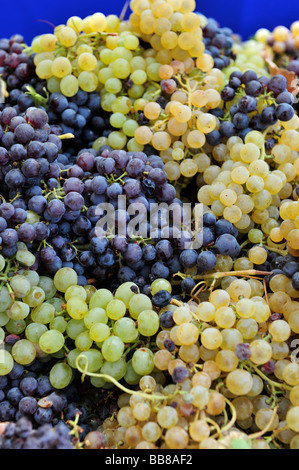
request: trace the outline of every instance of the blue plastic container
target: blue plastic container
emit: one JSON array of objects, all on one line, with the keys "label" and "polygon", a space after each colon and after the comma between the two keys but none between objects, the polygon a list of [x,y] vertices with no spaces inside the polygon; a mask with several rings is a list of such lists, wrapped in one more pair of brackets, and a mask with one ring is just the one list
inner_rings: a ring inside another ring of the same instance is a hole
[{"label": "blue plastic container", "polygon": [[[52,31],[52,26],[46,22],[56,25],[64,23],[71,16],[76,15],[84,17],[97,11],[107,14],[120,14],[126,0],[114,0],[110,1],[88,0],[84,2],[74,2],[74,0],[63,0],[59,2],[54,0],[15,0],[13,2],[3,1],[0,10],[1,18],[0,37],[8,37],[16,33],[22,34],[28,44],[36,35]],[[288,0],[284,2],[277,0],[197,0],[197,10],[207,16],[215,19],[223,26],[231,27],[235,33],[240,34],[245,40],[253,35],[258,28],[264,27],[271,30],[276,26],[281,24],[289,27],[291,23],[299,18],[299,0]]]}]

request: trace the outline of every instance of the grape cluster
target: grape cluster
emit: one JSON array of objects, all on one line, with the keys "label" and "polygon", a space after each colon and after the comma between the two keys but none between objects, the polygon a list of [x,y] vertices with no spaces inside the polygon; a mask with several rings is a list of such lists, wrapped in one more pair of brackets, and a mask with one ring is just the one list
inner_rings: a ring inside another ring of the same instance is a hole
[{"label": "grape cluster", "polygon": [[4,38],[0,39],[0,78],[5,82],[7,91],[19,90],[23,84],[31,80],[35,75],[35,69],[32,57],[25,52],[26,47],[24,39],[21,35],[17,34],[12,36],[8,39]]},{"label": "grape cluster", "polygon": [[[298,447],[298,364],[290,360],[290,348],[291,331],[295,332],[290,305],[296,303],[285,292],[274,289],[268,300],[264,295],[262,282],[255,279],[225,278],[221,282],[221,287],[210,292],[208,297],[200,302],[176,303],[167,306],[160,311],[161,330],[156,337],[157,350],[154,354],[154,364],[163,374],[142,377],[139,382],[139,391],[126,392],[120,396],[118,401],[119,411],[113,425],[104,420],[100,429],[105,436],[108,447],[152,449],[159,448],[167,449],[190,448],[210,449],[233,448],[233,439],[243,439],[249,448],[269,449],[269,442],[275,437],[280,443],[294,449]],[[279,388],[290,390],[290,395],[280,397]],[[223,422],[224,410],[228,418]],[[283,312],[284,319],[277,312]],[[261,437],[267,432],[266,439]]]},{"label": "grape cluster", "polygon": [[276,26],[272,32],[264,28],[258,30],[255,35],[255,40],[265,45],[267,49],[273,54],[275,62],[282,63],[284,58],[288,57],[292,60],[298,58],[299,42],[299,24],[296,20],[290,27],[290,29],[284,26]]},{"label": "grape cluster", "polygon": [[233,33],[231,29],[226,27],[220,28],[218,23],[213,19],[210,18],[208,19],[200,15],[203,32],[203,41],[205,45],[205,52],[209,54],[213,57],[214,61],[214,67],[220,69],[224,69],[231,65],[231,59],[235,58],[232,48],[234,44]]},{"label": "grape cluster", "polygon": [[47,424],[43,424],[37,429],[33,429],[31,421],[27,417],[22,417],[13,422],[7,423],[2,435],[0,437],[0,448],[3,449],[76,449],[71,440],[69,433],[70,431],[68,427],[62,422],[54,426]]}]

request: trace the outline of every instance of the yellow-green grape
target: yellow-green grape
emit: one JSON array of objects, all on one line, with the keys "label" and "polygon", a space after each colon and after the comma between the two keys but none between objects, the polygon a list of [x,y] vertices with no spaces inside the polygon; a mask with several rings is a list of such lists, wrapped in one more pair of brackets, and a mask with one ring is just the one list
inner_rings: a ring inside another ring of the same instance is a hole
[{"label": "yellow-green grape", "polygon": [[104,309],[99,307],[94,307],[96,308],[89,309],[89,310],[84,317],[84,323],[86,327],[86,328],[90,329],[92,325],[96,323],[100,323],[107,324],[108,322],[108,317]]},{"label": "yellow-green grape", "polygon": [[65,57],[58,57],[56,58],[55,58],[51,65],[51,69],[52,75],[56,76],[54,77],[62,78],[68,75],[72,72],[72,66],[70,60]]},{"label": "yellow-green grape", "polygon": [[236,313],[242,318],[247,319],[245,318],[250,318],[254,315],[256,310],[256,306],[254,302],[250,299],[244,298],[245,299],[240,299],[236,304]]},{"label": "yellow-green grape", "polygon": [[105,309],[108,304],[113,298],[113,294],[107,289],[99,289],[91,296],[89,304],[89,309],[99,308],[104,309]]},{"label": "yellow-green grape", "polygon": [[103,342],[102,347],[102,354],[105,360],[108,361],[113,362],[117,361],[121,358],[124,351],[124,344],[122,340],[117,336],[110,336]]},{"label": "yellow-green grape", "polygon": [[52,368],[49,375],[49,379],[52,386],[57,389],[62,389],[68,386],[72,380],[73,374],[71,367],[67,364],[63,362],[59,363],[56,363]]},{"label": "yellow-green grape", "polygon": [[9,374],[13,368],[14,364],[14,360],[11,354],[7,350],[3,349],[1,351],[0,371],[0,376],[3,376]]},{"label": "yellow-green grape", "polygon": [[65,293],[66,291],[70,286],[77,285],[78,281],[78,276],[75,270],[74,269],[65,267],[60,269],[55,273],[53,281],[55,286],[58,291]]},{"label": "yellow-green grape", "polygon": [[96,75],[92,72],[87,71],[83,71],[79,74],[78,78],[78,82],[80,87],[83,91],[90,92],[92,92],[96,90],[98,83],[98,79]]},{"label": "yellow-green grape", "polygon": [[138,332],[144,336],[152,336],[157,333],[157,332],[159,328],[159,317],[157,313],[155,311],[151,310],[145,310],[139,313],[137,320],[138,322]]},{"label": "yellow-green grape", "polygon": [[116,289],[114,297],[117,299],[122,300],[127,308],[129,308],[129,303],[131,299],[134,295],[139,293],[139,289],[137,285],[135,283],[131,282],[126,282],[122,284]]},{"label": "yellow-green grape", "polygon": [[66,47],[70,47],[74,45],[76,43],[77,39],[77,35],[73,28],[72,28],[68,26],[64,26],[66,27],[62,27],[58,32],[58,37],[59,41],[62,45]]},{"label": "yellow-green grape", "polygon": [[106,312],[107,316],[113,320],[118,320],[124,316],[126,312],[126,306],[124,302],[118,299],[114,299],[110,301],[106,307]]},{"label": "yellow-green grape", "polygon": [[83,300],[85,301],[87,298],[87,294],[85,290],[82,286],[77,285],[73,285],[69,287],[68,287],[65,293],[65,300],[67,301],[72,297],[74,296],[79,297]]},{"label": "yellow-green grape", "polygon": [[67,97],[71,97],[76,95],[78,91],[79,87],[79,83],[77,78],[73,75],[67,75],[61,79],[60,84],[59,83],[61,93]]},{"label": "yellow-green grape", "polygon": [[129,308],[128,306],[129,312],[131,317],[136,320],[141,312],[145,310],[152,310],[152,303],[149,297],[144,294],[136,294],[130,299],[129,304]]},{"label": "yellow-green grape", "polygon": [[89,330],[89,335],[92,340],[96,342],[101,342],[108,338],[110,335],[110,329],[107,324],[101,323],[96,323],[92,324]]},{"label": "yellow-green grape", "polygon": [[63,346],[64,344],[64,337],[62,333],[56,330],[51,330],[44,332],[39,339],[39,346],[43,352],[47,353],[48,354],[52,354],[59,351]]},{"label": "yellow-green grape", "polygon": [[80,68],[84,71],[90,71],[94,70],[97,66],[97,60],[95,56],[91,53],[87,52],[84,52],[80,54],[78,58],[78,64]]},{"label": "yellow-green grape", "polygon": [[95,13],[89,18],[89,21],[90,27],[93,32],[100,32],[105,31],[106,25],[107,25],[107,21],[105,15],[99,12]]},{"label": "yellow-green grape", "polygon": [[43,79],[47,79],[51,78],[53,74],[52,67],[53,61],[48,59],[47,59],[38,63],[37,67],[36,68],[36,73],[39,78]]},{"label": "yellow-green grape", "polygon": [[83,319],[86,314],[88,310],[88,307],[86,303],[82,298],[76,296],[72,296],[67,302],[66,305],[66,309],[71,318],[78,320],[79,320]]},{"label": "yellow-green grape", "polygon": [[76,16],[71,16],[67,21],[67,26],[75,30],[75,31],[78,35],[83,29],[83,21],[80,17]]},{"label": "yellow-green grape", "polygon": [[18,363],[23,365],[27,365],[34,361],[34,360],[36,356],[36,350],[33,344],[29,341],[25,339],[22,339],[18,341],[12,346],[11,354],[14,360]]}]

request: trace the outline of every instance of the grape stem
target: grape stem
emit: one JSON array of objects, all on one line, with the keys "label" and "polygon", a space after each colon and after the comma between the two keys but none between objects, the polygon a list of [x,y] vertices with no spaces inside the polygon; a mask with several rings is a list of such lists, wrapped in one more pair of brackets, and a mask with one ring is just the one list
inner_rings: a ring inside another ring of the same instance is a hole
[{"label": "grape stem", "polygon": [[[272,273],[273,272],[264,271],[260,271],[252,269],[250,270],[231,271],[227,272],[217,272],[210,274],[201,275],[197,275],[193,276],[194,281],[195,280],[204,279],[212,279],[216,280],[221,278],[224,277],[233,275],[234,276],[248,277],[258,275],[271,275]],[[190,276],[180,272],[176,272],[173,276],[178,276],[184,279]]]},{"label": "grape stem", "polygon": [[276,405],[273,410],[272,415],[268,423],[265,427],[265,428],[258,432],[251,434],[248,435],[248,438],[251,439],[256,439],[264,435],[270,428],[273,422],[277,412],[278,408],[278,406]]},{"label": "grape stem", "polygon": [[237,418],[237,415],[236,410],[233,404],[225,397],[224,396],[225,401],[228,405],[231,411],[231,414],[232,416],[230,420],[224,427],[220,428],[220,433],[219,431],[210,437],[213,438],[220,437],[223,433],[229,430],[234,424]]},{"label": "grape stem", "polygon": [[[123,385],[110,375],[106,374],[98,373],[94,373],[87,371],[88,367],[88,358],[83,355],[80,358],[80,354],[76,359],[75,363],[77,368],[82,374],[82,379],[81,377],[82,383],[86,375],[92,377],[102,378],[112,383],[124,392],[132,395],[136,395],[141,397],[147,400],[153,400],[165,401],[175,396],[178,392],[170,395],[160,396],[162,395],[149,394],[128,389],[128,388]],[[79,360],[84,358],[85,365],[83,369],[79,364]]]},{"label": "grape stem", "polygon": [[259,368],[255,365],[250,362],[248,362],[246,361],[250,368],[253,368],[257,374],[271,386],[275,387],[280,388],[291,391],[292,389],[292,387],[285,384],[286,383],[281,384],[268,378],[263,372],[261,372]]}]

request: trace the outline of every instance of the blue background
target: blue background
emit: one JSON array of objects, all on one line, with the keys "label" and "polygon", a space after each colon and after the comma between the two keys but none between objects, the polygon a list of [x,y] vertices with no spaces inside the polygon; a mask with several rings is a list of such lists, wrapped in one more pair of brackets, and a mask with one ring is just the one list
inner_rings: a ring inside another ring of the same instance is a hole
[{"label": "blue background", "polygon": [[[0,37],[8,37],[16,33],[23,34],[28,45],[35,35],[53,31],[49,24],[44,23],[38,20],[47,21],[56,25],[65,23],[69,17],[75,15],[83,17],[98,11],[108,14],[115,14],[119,15],[126,0],[76,0],[5,0],[1,0],[0,15]],[[249,38],[259,27],[265,27],[271,30],[276,26],[281,24],[289,27],[291,23],[299,18],[299,0],[197,0],[197,10],[207,16],[215,18],[221,25],[231,27],[235,33],[240,34],[244,40]]]}]

